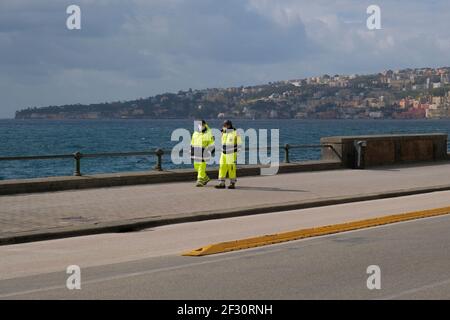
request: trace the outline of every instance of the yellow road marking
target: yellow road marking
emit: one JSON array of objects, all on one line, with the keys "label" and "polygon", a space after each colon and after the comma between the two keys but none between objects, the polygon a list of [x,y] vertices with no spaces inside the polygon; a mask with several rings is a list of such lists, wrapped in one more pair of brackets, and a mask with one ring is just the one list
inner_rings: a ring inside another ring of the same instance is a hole
[{"label": "yellow road marking", "polygon": [[450,207],[443,207],[434,209],[411,212],[380,217],[344,223],[304,229],[280,233],[249,238],[212,244],[181,254],[184,256],[202,256],[233,251],[251,248],[312,237],[349,231],[376,226],[411,220],[448,214],[450,213]]}]

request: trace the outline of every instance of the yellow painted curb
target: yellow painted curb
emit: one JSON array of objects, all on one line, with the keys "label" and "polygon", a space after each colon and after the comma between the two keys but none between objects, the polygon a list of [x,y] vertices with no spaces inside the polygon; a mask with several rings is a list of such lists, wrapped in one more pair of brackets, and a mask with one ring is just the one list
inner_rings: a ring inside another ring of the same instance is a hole
[{"label": "yellow painted curb", "polygon": [[450,214],[450,207],[439,208],[399,214],[385,216],[381,217],[338,224],[298,230],[293,231],[261,236],[232,241],[218,243],[205,246],[182,254],[184,256],[202,256],[233,251],[251,248],[273,244],[289,241],[318,236],[348,231],[388,224],[417,219],[442,215]]}]

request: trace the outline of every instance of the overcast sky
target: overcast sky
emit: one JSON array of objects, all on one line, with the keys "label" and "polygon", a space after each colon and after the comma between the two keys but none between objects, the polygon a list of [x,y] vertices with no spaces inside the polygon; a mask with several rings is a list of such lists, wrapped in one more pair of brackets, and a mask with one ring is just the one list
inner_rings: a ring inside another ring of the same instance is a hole
[{"label": "overcast sky", "polygon": [[[16,110],[30,106],[42,106],[75,103],[90,103],[131,99],[192,88],[223,87],[258,84],[276,80],[293,79],[324,74],[346,74],[378,72],[387,69],[430,66],[450,66],[450,0],[392,0],[386,1],[342,0],[79,0],[0,0],[0,118],[13,117]],[[73,3],[81,7],[81,30],[67,30],[66,25],[66,8]],[[381,6],[381,30],[368,30],[366,26],[367,8],[371,3]]]}]

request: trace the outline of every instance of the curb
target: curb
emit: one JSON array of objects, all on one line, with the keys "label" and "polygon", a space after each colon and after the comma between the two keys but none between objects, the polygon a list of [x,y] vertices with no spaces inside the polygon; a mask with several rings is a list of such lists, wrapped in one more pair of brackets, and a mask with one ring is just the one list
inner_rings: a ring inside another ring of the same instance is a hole
[{"label": "curb", "polygon": [[359,195],[324,198],[316,200],[306,200],[298,202],[289,202],[281,204],[246,207],[223,211],[206,211],[195,214],[184,214],[174,215],[167,217],[155,216],[147,218],[110,222],[103,222],[87,226],[81,226],[57,228],[52,228],[36,231],[18,233],[8,236],[0,237],[0,245],[7,245],[64,238],[99,234],[104,233],[116,233],[129,232],[166,225],[191,222],[235,217],[275,212],[326,206],[340,204],[389,198],[450,190],[450,185],[441,185],[432,187],[404,189],[381,193],[372,193]]},{"label": "curb", "polygon": [[202,256],[247,249],[303,239],[351,231],[390,224],[395,223],[445,215],[450,214],[450,207],[443,207],[434,209],[424,210],[384,216],[335,224],[296,230],[273,234],[222,242],[211,244],[186,252],[182,253],[183,256]]}]

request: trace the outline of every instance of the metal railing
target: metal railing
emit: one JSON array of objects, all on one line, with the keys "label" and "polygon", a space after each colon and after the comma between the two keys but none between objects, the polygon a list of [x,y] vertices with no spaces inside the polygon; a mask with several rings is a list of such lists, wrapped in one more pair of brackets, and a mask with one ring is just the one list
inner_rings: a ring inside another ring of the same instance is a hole
[{"label": "metal railing", "polygon": [[[156,156],[156,162],[153,169],[158,171],[162,171],[162,158],[164,154],[170,154],[171,151],[158,148],[153,151],[124,152],[108,153],[86,153],[76,152],[72,154],[47,155],[37,156],[22,156],[0,157],[0,162],[5,161],[15,161],[38,160],[70,159],[74,159],[74,169],[73,176],[81,176],[81,159],[109,157],[121,157],[144,156]],[[333,146],[328,144],[286,144],[283,146],[278,147],[284,150],[284,163],[290,163],[290,150],[294,149],[319,148],[329,148],[339,157]],[[245,148],[245,152],[253,150],[259,150],[256,148],[249,148]]]}]

